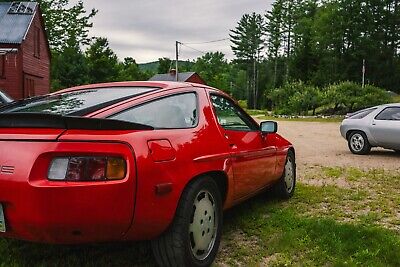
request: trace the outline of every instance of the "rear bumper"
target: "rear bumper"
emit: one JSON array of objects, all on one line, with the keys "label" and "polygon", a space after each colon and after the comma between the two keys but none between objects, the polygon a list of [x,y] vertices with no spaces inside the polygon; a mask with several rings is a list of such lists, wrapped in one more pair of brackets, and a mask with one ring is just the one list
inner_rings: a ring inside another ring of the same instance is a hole
[{"label": "rear bumper", "polygon": [[[17,189],[13,198],[8,198],[1,197],[1,202],[3,206],[7,231],[0,236],[46,243],[63,243],[61,244],[95,242],[120,240],[130,227],[133,213],[132,206],[124,203],[126,194],[120,186],[128,186],[123,184],[108,184],[92,186],[72,187],[39,187],[28,185],[20,185]],[[116,207],[114,203],[124,206]]]},{"label": "rear bumper", "polygon": [[[17,162],[19,152],[11,152],[12,158],[1,155],[0,161],[15,166],[15,173],[0,173],[0,202],[3,206],[7,231],[4,233],[0,233],[0,237],[6,237],[44,243],[71,244],[76,243],[87,243],[118,240],[122,239],[131,226],[133,218],[136,188],[135,165],[132,152],[129,147],[122,144],[90,143],[25,143],[29,157],[35,157],[33,166],[28,168]],[[62,182],[49,182],[46,177],[49,162],[55,152],[62,153],[76,154],[80,151],[88,151],[92,154],[116,153],[126,158],[128,167],[127,175],[124,180],[118,181],[80,183]],[[12,142],[7,142],[0,145],[8,146]],[[34,152],[40,151],[39,156]],[[17,145],[25,144],[21,142]]]}]

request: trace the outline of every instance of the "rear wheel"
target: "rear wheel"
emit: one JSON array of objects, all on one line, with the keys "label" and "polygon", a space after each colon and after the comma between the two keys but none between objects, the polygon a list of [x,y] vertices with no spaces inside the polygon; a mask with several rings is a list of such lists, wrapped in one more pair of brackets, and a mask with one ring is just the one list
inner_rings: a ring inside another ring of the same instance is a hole
[{"label": "rear wheel", "polygon": [[354,154],[360,155],[364,155],[368,154],[371,150],[371,146],[369,143],[367,136],[363,132],[359,131],[355,131],[350,134],[348,140],[348,144],[350,151]]},{"label": "rear wheel", "polygon": [[168,231],[156,240],[152,242],[153,251],[157,262],[159,266],[210,266],[213,262],[217,254],[221,237],[222,217],[222,202],[220,193],[217,185],[213,179],[206,177],[196,181],[185,189],[182,195],[176,214],[175,218]]}]

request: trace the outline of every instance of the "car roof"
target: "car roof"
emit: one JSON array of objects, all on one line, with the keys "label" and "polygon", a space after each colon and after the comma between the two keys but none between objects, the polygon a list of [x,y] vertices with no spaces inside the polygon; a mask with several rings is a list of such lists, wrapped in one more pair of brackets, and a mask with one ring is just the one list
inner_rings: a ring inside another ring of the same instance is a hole
[{"label": "car roof", "polygon": [[52,93],[56,95],[59,94],[82,90],[97,89],[113,87],[151,87],[158,88],[162,90],[166,90],[187,87],[199,87],[217,90],[213,88],[200,84],[181,82],[174,82],[152,81],[126,81],[122,82],[113,82],[93,84],[83,85],[65,89]]},{"label": "car roof", "polygon": [[378,107],[399,107],[400,105],[400,103],[388,103],[390,104],[385,104]]}]

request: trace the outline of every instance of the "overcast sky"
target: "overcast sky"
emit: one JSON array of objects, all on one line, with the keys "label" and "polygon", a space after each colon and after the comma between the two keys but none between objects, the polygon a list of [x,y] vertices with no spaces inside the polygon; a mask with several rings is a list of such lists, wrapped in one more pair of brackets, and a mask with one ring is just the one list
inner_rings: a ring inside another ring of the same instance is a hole
[{"label": "overcast sky", "polygon": [[[93,20],[94,26],[90,35],[107,37],[111,47],[121,59],[129,56],[135,58],[139,64],[154,61],[161,57],[175,58],[175,41],[178,40],[184,43],[193,43],[228,38],[229,30],[234,28],[243,14],[255,12],[264,14],[274,0],[203,0],[199,1],[189,0],[120,0],[116,1],[98,0],[84,0],[86,9],[95,8],[100,11]],[[223,51],[230,60],[233,56],[229,41],[202,45],[190,45],[200,51]],[[181,59],[192,59],[202,55],[201,53],[182,46],[181,51]]]}]

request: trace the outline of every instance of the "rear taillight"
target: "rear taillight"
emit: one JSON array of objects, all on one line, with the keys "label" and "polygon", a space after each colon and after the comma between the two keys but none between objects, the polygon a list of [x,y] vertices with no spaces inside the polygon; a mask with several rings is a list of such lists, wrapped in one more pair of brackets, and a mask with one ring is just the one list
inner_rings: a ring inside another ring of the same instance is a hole
[{"label": "rear taillight", "polygon": [[126,173],[126,163],[124,159],[115,157],[59,157],[53,159],[50,165],[48,173],[48,179],[55,181],[94,181],[117,180],[125,179]]}]

